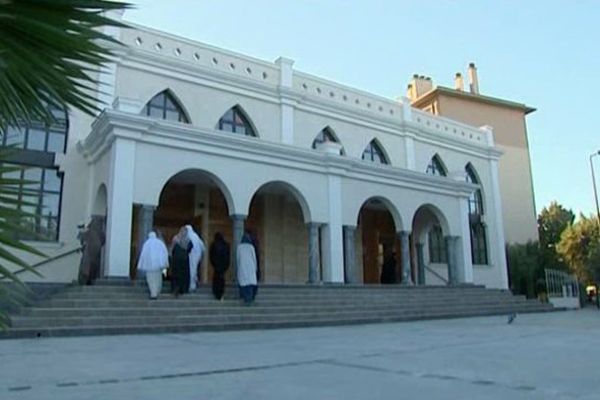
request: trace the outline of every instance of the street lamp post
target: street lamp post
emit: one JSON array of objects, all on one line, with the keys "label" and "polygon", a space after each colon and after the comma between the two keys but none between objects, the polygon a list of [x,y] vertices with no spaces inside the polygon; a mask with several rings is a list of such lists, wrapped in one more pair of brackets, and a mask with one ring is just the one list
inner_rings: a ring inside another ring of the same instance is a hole
[{"label": "street lamp post", "polygon": [[596,181],[595,176],[593,164],[593,157],[600,155],[600,150],[598,150],[598,151],[590,155],[590,165],[592,177],[593,186],[595,201],[597,216],[597,221],[600,228],[600,210],[598,198],[598,194],[596,185]]},{"label": "street lamp post", "polygon": [[[597,215],[597,221],[600,230],[600,210],[598,198],[598,194],[596,184],[593,162],[593,157],[600,155],[600,149],[598,151],[590,155],[590,165],[592,178],[593,186],[595,201]],[[598,308],[600,309],[600,295],[598,292],[599,287],[596,282],[596,303]]]}]

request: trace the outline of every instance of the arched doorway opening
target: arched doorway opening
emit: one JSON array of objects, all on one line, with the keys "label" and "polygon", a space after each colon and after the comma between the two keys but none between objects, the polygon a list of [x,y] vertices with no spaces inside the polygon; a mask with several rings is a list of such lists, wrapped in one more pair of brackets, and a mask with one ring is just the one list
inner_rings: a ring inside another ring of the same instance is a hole
[{"label": "arched doorway opening", "polygon": [[400,256],[401,252],[400,243],[398,239],[396,224],[392,213],[393,207],[385,198],[369,198],[361,207],[358,218],[356,242],[358,265],[363,267],[357,270],[359,277],[358,281],[367,284],[376,284],[382,282],[382,271],[384,263],[388,263],[391,256],[395,259],[395,267],[390,275],[389,271],[385,274],[388,278],[383,280],[387,283],[398,283],[401,279]]},{"label": "arched doorway opening", "polygon": [[441,285],[446,284],[451,280],[450,265],[448,255],[447,241],[446,239],[449,234],[447,221],[441,211],[432,205],[423,205],[416,212],[413,219],[412,228],[412,236],[413,238],[411,246],[413,255],[412,259],[413,269],[416,275],[415,280],[419,285]]},{"label": "arched doorway opening", "polygon": [[262,185],[255,193],[250,204],[248,217],[244,227],[253,234],[258,242],[258,251],[260,274],[260,281],[266,283],[279,283],[302,284],[307,283],[309,276],[309,259],[308,230],[305,221],[310,220],[309,210],[306,201],[298,190],[285,182],[276,181]]},{"label": "arched doorway opening", "polygon": [[[180,172],[170,178],[164,186],[161,192],[158,206],[152,212],[152,227],[169,247],[173,238],[182,226],[190,224],[201,237],[205,244],[206,251],[203,257],[199,278],[201,282],[209,282],[212,278],[212,269],[209,264],[208,249],[216,232],[221,232],[228,243],[232,244],[232,223],[229,215],[230,209],[230,196],[226,187],[213,175],[205,171],[197,169],[189,169]],[[140,233],[145,206],[136,206],[134,210],[133,237],[141,240],[132,241],[132,255],[134,259],[132,263],[132,270],[136,267],[137,256],[144,239]],[[231,282],[232,268],[229,268],[226,278]]]}]

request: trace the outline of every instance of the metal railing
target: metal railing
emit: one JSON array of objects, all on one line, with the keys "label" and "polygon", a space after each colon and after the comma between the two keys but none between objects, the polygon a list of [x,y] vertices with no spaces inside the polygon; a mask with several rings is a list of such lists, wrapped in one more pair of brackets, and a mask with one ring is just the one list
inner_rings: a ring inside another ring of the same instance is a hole
[{"label": "metal railing", "polygon": [[[15,275],[18,275],[23,273],[28,272],[32,269],[36,269],[42,266],[55,261],[63,258],[70,255],[81,251],[83,247],[77,247],[66,252],[58,254],[40,261],[30,266],[30,269],[22,268],[12,273]],[[8,277],[1,277],[0,281],[4,280],[8,280]]]},{"label": "metal railing", "polygon": [[579,297],[579,287],[577,279],[575,276],[562,271],[551,269],[545,269],[545,274],[546,288],[548,297],[561,297],[565,298],[570,297]]},{"label": "metal railing", "polygon": [[449,280],[445,278],[440,274],[432,268],[427,265],[424,265],[425,270],[429,271],[429,272],[435,276],[447,285],[448,283],[449,285]]}]

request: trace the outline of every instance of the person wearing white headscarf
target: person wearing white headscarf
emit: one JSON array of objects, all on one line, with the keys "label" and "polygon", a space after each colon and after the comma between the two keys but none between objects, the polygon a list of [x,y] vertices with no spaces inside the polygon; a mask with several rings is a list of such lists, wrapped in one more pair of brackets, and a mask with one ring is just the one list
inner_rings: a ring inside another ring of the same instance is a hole
[{"label": "person wearing white headscarf", "polygon": [[168,267],[169,263],[167,248],[163,241],[157,238],[156,233],[152,231],[148,235],[148,239],[144,242],[137,266],[137,269],[145,272],[146,279],[150,293],[150,299],[156,299],[162,288],[162,271]]},{"label": "person wearing white headscarf", "polygon": [[236,251],[237,271],[237,278],[241,297],[246,305],[250,305],[254,300],[256,292],[257,282],[257,264],[256,253],[249,234],[245,233]]},{"label": "person wearing white headscarf", "polygon": [[196,290],[197,286],[198,270],[198,266],[203,256],[205,250],[205,246],[201,238],[195,232],[191,225],[185,225],[188,235],[189,240],[192,244],[192,249],[189,254],[190,282],[190,287],[189,289],[191,293]]}]

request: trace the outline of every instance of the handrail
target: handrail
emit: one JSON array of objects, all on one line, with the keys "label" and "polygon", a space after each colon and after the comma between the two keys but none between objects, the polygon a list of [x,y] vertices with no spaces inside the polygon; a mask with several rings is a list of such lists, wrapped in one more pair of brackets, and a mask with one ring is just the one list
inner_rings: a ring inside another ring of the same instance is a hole
[{"label": "handrail", "polygon": [[427,265],[424,265],[424,268],[446,284],[449,284],[449,281],[441,275],[436,271]]},{"label": "handrail", "polygon": [[[39,267],[67,256],[73,254],[82,250],[81,246],[66,252],[45,259],[37,263],[31,265],[29,269],[25,268],[13,272],[13,275],[18,275],[22,273],[31,271],[31,269],[35,269]],[[4,276],[0,281],[8,279]]]}]

